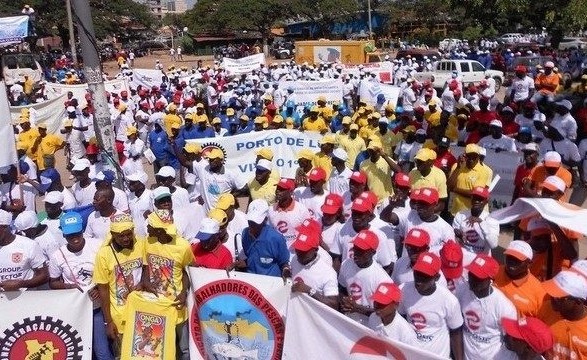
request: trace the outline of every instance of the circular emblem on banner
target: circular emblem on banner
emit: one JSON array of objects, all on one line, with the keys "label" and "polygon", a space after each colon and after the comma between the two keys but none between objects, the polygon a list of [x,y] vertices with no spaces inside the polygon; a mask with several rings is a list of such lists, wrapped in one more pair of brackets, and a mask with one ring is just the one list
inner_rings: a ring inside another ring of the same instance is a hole
[{"label": "circular emblem on banner", "polygon": [[200,352],[204,358],[213,358],[218,360],[231,359],[281,359],[285,331],[285,327],[282,317],[269,301],[255,288],[249,284],[241,281],[229,279],[210,283],[193,292],[196,304],[193,308],[190,318],[191,335]]},{"label": "circular emblem on banner", "polygon": [[218,149],[218,150],[222,151],[224,160],[223,161],[224,164],[226,162],[227,154],[226,150],[220,145],[218,143],[212,142],[214,143],[208,143],[202,144],[202,156],[206,158],[207,158],[209,153],[214,149]]},{"label": "circular emblem on banner", "polygon": [[33,318],[26,318],[21,322],[14,323],[11,328],[5,330],[2,337],[3,341],[0,347],[0,358],[5,359],[42,360],[74,360],[81,359],[83,354],[83,346],[81,337],[77,330],[73,329],[71,325],[65,324],[59,319],[54,319],[50,316],[43,317],[38,316]]}]

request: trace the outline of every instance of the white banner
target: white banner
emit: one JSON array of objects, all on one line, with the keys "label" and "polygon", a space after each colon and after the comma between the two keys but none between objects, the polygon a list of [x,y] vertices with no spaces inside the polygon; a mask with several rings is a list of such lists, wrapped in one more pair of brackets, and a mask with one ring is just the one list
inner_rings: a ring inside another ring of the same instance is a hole
[{"label": "white banner", "polygon": [[[47,97],[51,99],[65,95],[70,91],[73,93],[73,97],[77,99],[80,105],[85,104],[85,94],[87,93],[88,85],[86,84],[67,85],[55,83],[46,83],[45,86]],[[129,86],[125,79],[117,79],[113,80],[103,81],[106,91],[115,93],[119,93],[124,90],[130,91]]]},{"label": "white banner", "polygon": [[396,107],[400,92],[400,88],[396,86],[378,83],[379,82],[365,81],[361,81],[359,88],[359,95],[360,99],[365,99],[368,103],[375,104],[377,103],[377,98],[379,94],[383,94],[385,97],[385,103],[388,104],[389,103]]},{"label": "white banner", "polygon": [[37,359],[41,360],[50,359],[92,359],[92,303],[88,295],[80,293],[77,289],[65,290],[32,291],[16,292],[0,292],[0,332],[1,336],[0,347],[0,359],[19,359],[30,360]]},{"label": "white banner", "polygon": [[515,201],[513,205],[493,212],[489,215],[501,224],[508,223],[532,216],[539,215],[545,219],[562,227],[582,234],[587,235],[587,210],[572,204],[562,203],[553,199],[535,198],[520,198]]},{"label": "white banner", "polygon": [[[369,63],[361,64],[363,72],[367,70],[371,73],[375,73],[381,83],[388,84],[393,84],[393,66],[388,62],[381,62],[379,63]],[[358,65],[351,65],[343,64],[342,74],[352,74],[357,78],[359,77],[361,70]]]},{"label": "white banner", "polygon": [[283,360],[322,359],[382,360],[389,359],[403,360],[410,359],[442,359],[442,358],[417,348],[379,336],[373,331],[331,308],[305,295],[295,295],[289,302],[287,314],[287,322],[283,355]]},{"label": "white banner", "polygon": [[325,96],[327,103],[331,105],[334,101],[342,102],[343,88],[342,80],[338,79],[333,79],[331,80],[309,81],[302,80],[294,81],[279,81],[279,88],[284,89],[290,89],[288,88],[294,89],[296,110],[301,114],[305,106],[313,106],[317,104],[317,100],[319,96]]},{"label": "white banner", "polygon": [[3,46],[12,44],[19,43],[26,37],[28,36],[28,30],[29,16],[14,16],[10,17],[0,17],[0,45]]},{"label": "white banner", "polygon": [[136,68],[132,70],[133,72],[132,78],[130,82],[130,87],[136,89],[140,85],[145,88],[149,89],[153,86],[159,87],[163,81],[163,77],[166,75],[161,70]]},{"label": "white banner", "polygon": [[281,130],[268,130],[257,132],[252,132],[233,136],[188,140],[188,142],[195,142],[201,144],[203,149],[204,154],[214,148],[219,148],[225,155],[225,166],[228,171],[238,174],[237,178],[247,180],[253,177],[255,172],[255,161],[256,157],[255,152],[261,148],[266,147],[270,147],[274,153],[273,166],[278,170],[282,177],[295,178],[295,172],[298,166],[296,156],[297,152],[304,148],[309,148],[317,152],[319,151],[319,141],[322,137],[319,133],[313,132],[302,132],[295,130],[279,129]]},{"label": "white banner", "polygon": [[4,140],[4,150],[0,152],[0,166],[6,166],[17,163],[17,159],[14,130],[11,122],[7,115],[11,110],[9,104],[5,83],[1,80],[0,85],[0,113],[2,116],[0,119],[0,138]]},{"label": "white banner", "polygon": [[282,278],[234,272],[228,278],[226,271],[191,267],[189,271],[191,280],[192,296],[188,296],[190,336],[190,356],[192,360],[201,359],[245,359],[274,360],[281,359],[285,332],[284,318],[291,289],[290,285],[284,285]]},{"label": "white banner", "polygon": [[30,105],[10,107],[10,112],[12,123],[18,123],[21,112],[24,108],[29,109],[31,124],[35,126],[39,124],[46,124],[48,133],[57,133],[61,127],[63,121],[67,116],[64,104],[66,100],[66,93],[60,96],[43,102]]},{"label": "white banner", "polygon": [[224,58],[222,65],[229,75],[236,75],[245,74],[255,70],[259,69],[261,64],[266,64],[265,56],[262,52],[258,54],[252,55],[238,59]]}]

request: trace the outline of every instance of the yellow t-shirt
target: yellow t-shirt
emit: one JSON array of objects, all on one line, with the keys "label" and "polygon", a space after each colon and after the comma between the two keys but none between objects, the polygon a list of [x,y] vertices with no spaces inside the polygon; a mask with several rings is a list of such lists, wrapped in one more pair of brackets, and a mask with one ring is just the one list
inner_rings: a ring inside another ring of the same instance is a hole
[{"label": "yellow t-shirt", "polygon": [[354,121],[359,127],[360,128],[364,127],[368,125],[368,118],[365,116],[358,116]]},{"label": "yellow t-shirt", "polygon": [[125,322],[125,313],[126,299],[129,294],[128,285],[133,289],[140,283],[142,271],[145,239],[136,239],[133,249],[124,249],[116,254],[115,258],[113,250],[109,245],[102,246],[97,253],[94,267],[93,282],[97,284],[108,284],[110,289],[110,309],[112,318],[119,332],[123,334]]},{"label": "yellow t-shirt", "polygon": [[353,169],[355,162],[356,158],[360,152],[366,150],[366,144],[363,138],[358,136],[353,140],[350,136],[345,138],[341,138],[341,140],[339,143],[339,147],[346,151],[348,156],[348,160],[347,160],[346,164],[348,168]]},{"label": "yellow t-shirt", "polygon": [[316,153],[312,161],[312,164],[314,168],[319,167],[323,168],[325,170],[327,177],[327,181],[329,177],[333,167],[331,161],[332,157],[325,154],[320,151],[320,152]]},{"label": "yellow t-shirt", "polygon": [[428,122],[430,126],[436,126],[440,125],[441,117],[441,112],[439,111],[432,113],[428,110],[424,112],[424,119]]},{"label": "yellow t-shirt", "polygon": [[[472,169],[467,168],[458,175],[456,182],[456,186],[458,189],[471,191],[475,186],[489,186],[491,181],[489,174],[486,169],[484,169],[482,164],[479,163]],[[471,205],[470,198],[454,193],[452,204],[450,211],[454,215],[460,211],[467,209],[470,209]],[[454,164],[452,171],[456,171],[456,166],[459,164]]]},{"label": "yellow t-shirt", "polygon": [[[151,237],[147,237],[143,261],[148,267],[150,280],[159,295],[164,297],[172,301],[182,292],[183,288],[182,278],[184,268],[194,262],[194,259],[190,244],[180,236],[176,236],[170,243],[164,244],[158,242],[156,238]],[[178,313],[178,323],[184,322],[188,315],[185,308]]]},{"label": "yellow t-shirt", "polygon": [[168,114],[164,115],[163,119],[164,127],[165,125],[165,130],[169,137],[173,136],[172,135],[172,125],[177,124],[175,125],[181,126],[182,124],[182,120],[178,115],[169,113],[171,114]]},{"label": "yellow t-shirt", "polygon": [[270,176],[266,183],[262,185],[254,178],[250,181],[248,185],[250,193],[252,200],[261,199],[266,200],[269,204],[273,204],[275,201],[275,194],[276,186],[279,180],[280,179],[276,179],[270,175]]},{"label": "yellow t-shirt", "polygon": [[315,120],[313,121],[309,119],[311,118],[306,118],[303,122],[303,129],[306,131],[315,131],[320,132],[328,129],[324,119],[321,117],[319,117]]},{"label": "yellow t-shirt", "polygon": [[433,166],[429,174],[425,177],[415,168],[411,170],[409,174],[411,189],[414,190],[422,188],[427,187],[435,188],[439,194],[439,198],[448,198],[447,187],[447,181],[446,176],[443,171],[434,166]]},{"label": "yellow t-shirt", "polygon": [[333,110],[332,108],[328,106],[323,106],[325,107],[320,107],[318,108],[319,112],[319,115],[325,119],[331,119],[333,115]]},{"label": "yellow t-shirt", "polygon": [[349,138],[349,134],[348,133],[346,134],[343,133],[342,130],[340,130],[336,132],[335,137],[336,142],[339,144],[345,139]]},{"label": "yellow t-shirt", "polygon": [[359,133],[359,137],[364,138],[362,139],[367,140],[371,135],[375,135],[378,131],[378,127],[373,127],[369,125],[361,127],[360,128]]},{"label": "yellow t-shirt", "polygon": [[35,142],[35,141],[40,135],[37,128],[35,128],[31,127],[28,131],[19,133],[17,137],[17,142],[27,147],[27,151],[26,154],[32,159],[36,158],[35,157],[35,156],[32,152],[32,147]]},{"label": "yellow t-shirt", "polygon": [[391,182],[392,171],[388,163],[381,157],[374,163],[369,158],[363,161],[360,167],[361,171],[365,172],[368,178],[367,183],[370,191],[377,195],[379,202],[393,194],[392,181]]},{"label": "yellow t-shirt", "polygon": [[37,149],[36,157],[38,169],[43,171],[45,168],[43,158],[46,155],[50,155],[54,154],[57,150],[65,141],[58,136],[51,134],[47,134],[41,141]]},{"label": "yellow t-shirt", "polygon": [[379,138],[381,143],[382,143],[384,152],[389,155],[391,155],[394,147],[399,143],[402,139],[403,138],[401,134],[396,134],[391,131],[388,130],[385,134],[382,135],[379,131],[375,132],[375,135]]}]

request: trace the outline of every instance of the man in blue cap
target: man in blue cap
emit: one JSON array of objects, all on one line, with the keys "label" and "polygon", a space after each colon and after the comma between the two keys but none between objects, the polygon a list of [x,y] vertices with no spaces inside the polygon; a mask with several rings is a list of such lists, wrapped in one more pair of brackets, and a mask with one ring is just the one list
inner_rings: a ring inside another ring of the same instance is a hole
[{"label": "man in blue cap", "polygon": [[[75,198],[70,190],[63,186],[59,172],[53,168],[48,168],[40,173],[39,180],[40,180],[38,189],[40,193],[45,194],[53,191],[57,191],[63,194],[63,209],[68,210],[76,207],[76,202]],[[34,186],[36,185],[31,182]]]}]

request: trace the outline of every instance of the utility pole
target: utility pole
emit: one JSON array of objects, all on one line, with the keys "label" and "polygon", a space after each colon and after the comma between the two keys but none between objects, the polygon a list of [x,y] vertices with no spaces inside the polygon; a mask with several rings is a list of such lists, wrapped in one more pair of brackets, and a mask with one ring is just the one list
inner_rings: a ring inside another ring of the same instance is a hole
[{"label": "utility pole", "polygon": [[372,39],[372,22],[371,5],[371,0],[368,0],[368,25],[369,35],[369,39]]},{"label": "utility pole", "polygon": [[73,25],[71,2],[71,0],[66,0],[67,20],[68,24],[69,36],[69,43],[72,54],[73,63],[75,68],[78,69],[79,65],[77,55],[75,36]]},{"label": "utility pole", "polygon": [[118,170],[120,168],[118,160],[118,155],[115,150],[114,141],[114,132],[107,100],[105,94],[105,88],[102,76],[102,72],[98,50],[95,46],[96,42],[90,7],[89,0],[73,0],[73,14],[76,16],[78,31],[83,59],[83,71],[90,91],[95,104],[94,123],[94,127],[96,131],[96,138],[98,145],[101,150],[101,155],[104,165],[119,174],[115,185],[120,188],[122,187],[121,174]]}]

